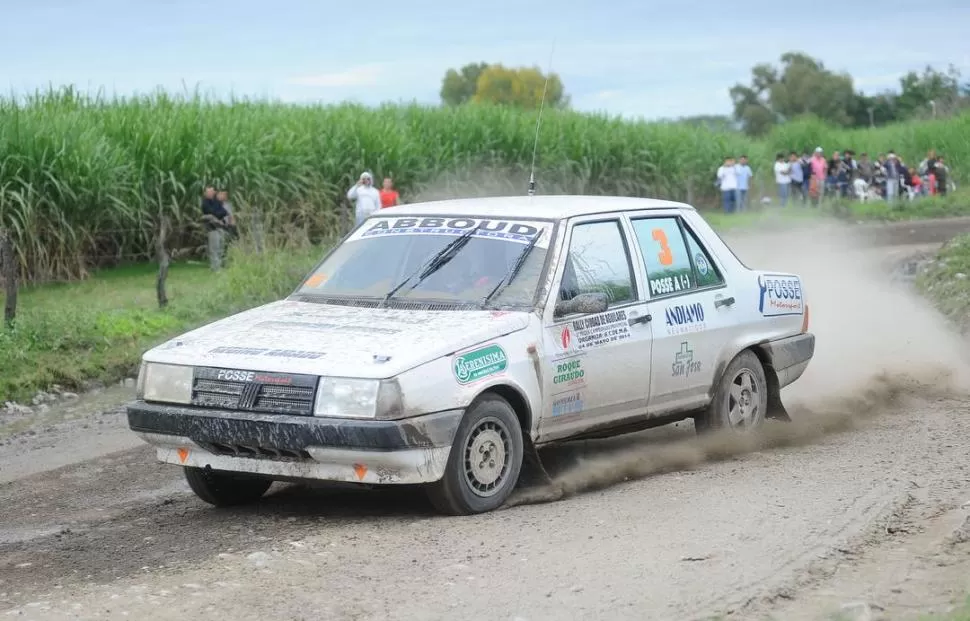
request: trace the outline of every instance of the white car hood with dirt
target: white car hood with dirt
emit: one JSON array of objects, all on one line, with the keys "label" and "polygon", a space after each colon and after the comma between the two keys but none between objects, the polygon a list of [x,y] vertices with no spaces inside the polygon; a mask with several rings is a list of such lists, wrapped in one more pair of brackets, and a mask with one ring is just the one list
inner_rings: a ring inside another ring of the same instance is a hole
[{"label": "white car hood with dirt", "polygon": [[150,362],[278,372],[370,378],[389,377],[453,352],[525,328],[529,323],[529,313],[493,311],[437,311],[364,308],[283,300],[245,311],[179,336],[147,352],[143,360]]}]

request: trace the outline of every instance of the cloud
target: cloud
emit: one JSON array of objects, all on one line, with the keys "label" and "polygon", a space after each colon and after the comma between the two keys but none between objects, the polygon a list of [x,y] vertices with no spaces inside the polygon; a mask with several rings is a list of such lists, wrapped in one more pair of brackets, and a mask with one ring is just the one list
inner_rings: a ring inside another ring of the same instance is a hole
[{"label": "cloud", "polygon": [[372,86],[379,84],[386,71],[386,64],[370,64],[352,67],[341,71],[292,77],[285,81],[291,85],[330,88]]}]

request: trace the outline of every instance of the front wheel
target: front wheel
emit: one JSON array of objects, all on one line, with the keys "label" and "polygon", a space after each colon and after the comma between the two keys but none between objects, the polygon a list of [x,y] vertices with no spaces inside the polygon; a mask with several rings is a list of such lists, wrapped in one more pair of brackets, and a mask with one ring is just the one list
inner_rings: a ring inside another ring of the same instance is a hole
[{"label": "front wheel", "polygon": [[228,472],[223,472],[193,467],[184,467],[185,478],[193,492],[202,500],[215,506],[222,507],[245,504],[257,501],[269,488],[272,484],[272,480],[254,477]]},{"label": "front wheel", "polygon": [[712,401],[702,414],[694,418],[696,432],[702,433],[725,429],[741,433],[751,432],[764,424],[768,401],[767,384],[764,369],[758,357],[748,349],[735,356],[720,379]]},{"label": "front wheel", "polygon": [[520,474],[523,457],[523,437],[519,422],[514,410],[506,400],[496,395],[486,395],[480,399],[466,412],[456,433],[444,476],[428,487],[428,497],[439,512],[452,515],[464,515],[488,512],[502,505],[514,489]]}]

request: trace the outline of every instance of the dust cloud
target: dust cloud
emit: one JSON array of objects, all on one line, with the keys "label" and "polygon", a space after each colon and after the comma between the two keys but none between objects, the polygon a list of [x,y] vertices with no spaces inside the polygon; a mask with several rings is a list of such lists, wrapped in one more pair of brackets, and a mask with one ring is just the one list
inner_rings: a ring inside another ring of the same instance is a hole
[{"label": "dust cloud", "polygon": [[810,331],[816,335],[816,351],[812,362],[801,379],[783,390],[782,398],[792,417],[792,423],[769,421],[759,433],[741,436],[727,432],[695,437],[691,423],[604,440],[568,444],[545,451],[542,457],[552,479],[552,485],[517,489],[506,506],[551,501],[628,480],[660,473],[693,468],[705,463],[763,449],[809,444],[830,434],[864,427],[882,414],[918,407],[920,401],[970,396],[970,363],[965,342],[937,311],[906,283],[891,279],[891,255],[886,247],[876,247],[850,226],[834,222],[769,233],[742,233],[723,236],[747,267],[800,274],[810,310]]}]

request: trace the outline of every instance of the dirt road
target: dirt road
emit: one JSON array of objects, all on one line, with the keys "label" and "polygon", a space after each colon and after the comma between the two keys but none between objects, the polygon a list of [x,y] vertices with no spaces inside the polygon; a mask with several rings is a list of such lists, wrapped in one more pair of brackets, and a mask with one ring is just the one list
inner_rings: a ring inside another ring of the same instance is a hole
[{"label": "dirt road", "polygon": [[720,617],[740,619],[822,619],[842,609],[858,618],[898,618],[946,607],[970,590],[970,378],[964,344],[942,325],[933,311],[885,274],[886,262],[927,247],[869,249],[841,228],[815,228],[809,231],[764,235],[734,235],[730,240],[747,264],[798,270],[804,275],[819,350],[806,376],[784,394],[796,422],[772,424],[756,446],[716,438],[698,442],[689,423],[605,441],[580,443],[548,451],[545,455],[567,497],[548,503],[549,490],[523,491],[504,511],[462,519],[436,517],[420,495],[410,490],[373,491],[313,490],[281,485],[256,508],[215,511],[190,494],[177,469],[154,463],[152,453],[126,432],[118,404],[129,395],[121,388],[52,409],[38,425],[0,445],[0,618],[239,619],[686,619]]}]

